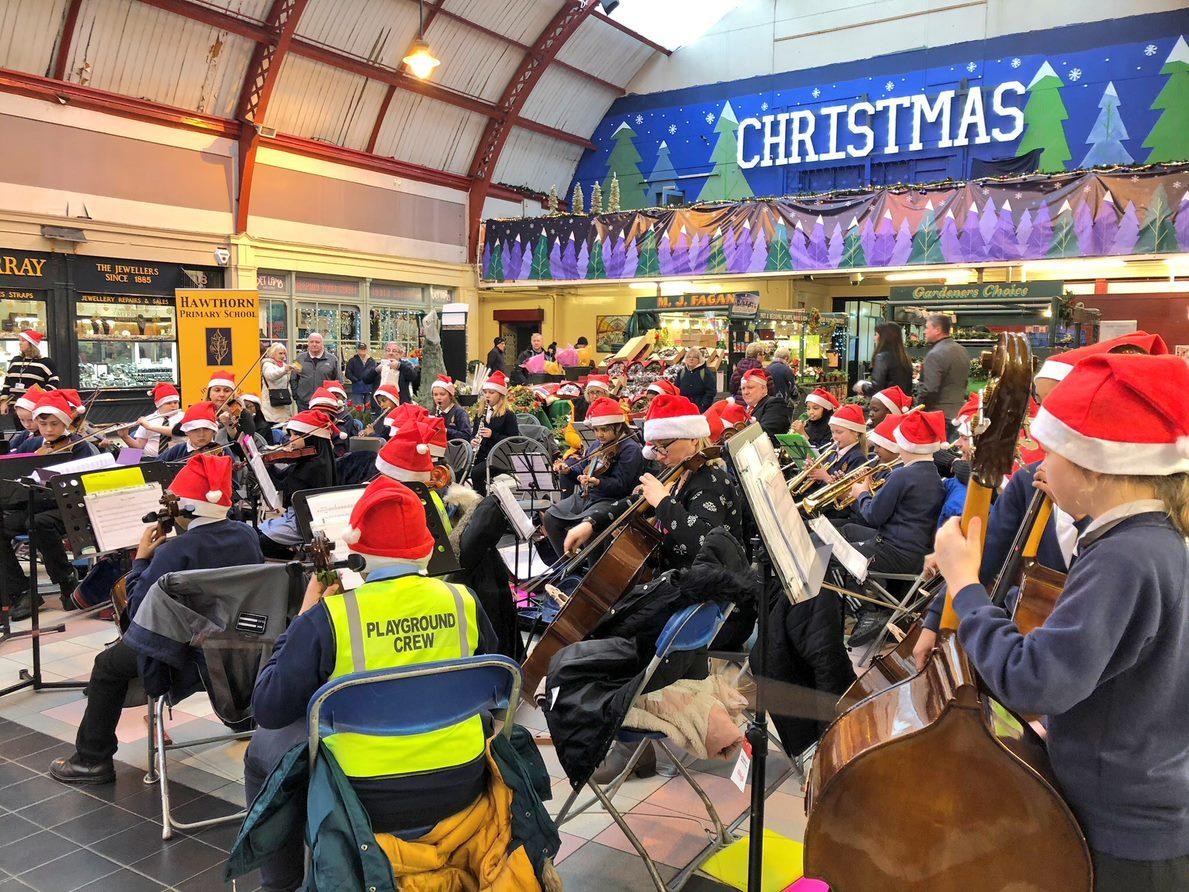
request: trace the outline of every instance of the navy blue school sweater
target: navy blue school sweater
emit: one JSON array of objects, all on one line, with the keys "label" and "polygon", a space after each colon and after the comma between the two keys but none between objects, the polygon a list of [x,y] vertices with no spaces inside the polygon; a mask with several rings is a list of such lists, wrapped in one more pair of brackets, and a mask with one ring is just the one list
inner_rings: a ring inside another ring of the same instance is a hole
[{"label": "navy blue school sweater", "polygon": [[830,474],[846,474],[868,461],[869,457],[857,443],[850,447],[843,455],[835,457],[829,466]]},{"label": "navy blue school sweater", "polygon": [[[642,449],[635,437],[624,440],[618,447],[618,453],[612,462],[611,467],[598,475],[599,485],[590,490],[589,499],[590,503],[618,500],[630,494],[637,485],[643,470],[643,460]],[[572,478],[571,486],[576,487],[577,476],[586,473],[592,460],[590,456],[601,447],[594,445],[588,449],[588,453],[573,464],[568,465],[564,475]]]},{"label": "navy blue school sweater", "polygon": [[9,452],[13,454],[22,454],[31,453],[41,446],[43,440],[39,434],[23,429],[14,434],[9,441]]},{"label": "navy blue school sweater", "polygon": [[1048,716],[1048,753],[1058,784],[1093,848],[1122,859],[1165,860],[1189,854],[1189,648],[1189,545],[1164,513],[1151,511],[1129,517],[1082,537],[1061,598],[1045,624],[1023,637],[1003,608],[993,607],[982,584],[970,584],[955,595],[960,641],[992,694],[1015,711]]},{"label": "navy blue school sweater", "polygon": [[945,498],[945,491],[936,466],[930,459],[896,468],[890,472],[884,485],[875,494],[865,493],[855,502],[864,524],[875,529],[885,544],[903,553],[923,556],[931,551],[938,517]]},{"label": "navy blue school sweater", "polygon": [[471,440],[473,436],[473,432],[469,416],[464,408],[457,404],[452,404],[449,409],[442,411],[435,407],[429,412],[433,416],[442,417],[445,423],[448,440],[458,439]]}]

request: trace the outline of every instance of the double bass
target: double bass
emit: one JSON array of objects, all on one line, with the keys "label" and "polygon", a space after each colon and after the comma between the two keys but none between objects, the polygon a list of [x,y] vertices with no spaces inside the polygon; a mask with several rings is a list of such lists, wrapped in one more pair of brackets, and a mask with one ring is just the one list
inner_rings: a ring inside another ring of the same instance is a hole
[{"label": "double bass", "polygon": [[[902,889],[971,892],[1029,889],[1075,892],[1092,889],[1092,871],[1086,841],[1070,809],[1057,791],[1042,741],[1028,724],[991,698],[958,640],[950,592],[937,645],[923,671],[853,704],[832,723],[820,742],[806,789],[805,876],[822,879],[841,892]],[[983,408],[990,425],[976,439],[963,526],[976,516],[987,517],[992,489],[1010,469],[1029,394],[1031,364],[1026,342],[1021,335],[1001,335]]]}]

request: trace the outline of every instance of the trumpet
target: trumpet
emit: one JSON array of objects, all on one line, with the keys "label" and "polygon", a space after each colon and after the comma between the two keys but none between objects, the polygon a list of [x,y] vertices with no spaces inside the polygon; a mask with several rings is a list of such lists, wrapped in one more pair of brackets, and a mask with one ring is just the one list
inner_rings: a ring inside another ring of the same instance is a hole
[{"label": "trumpet", "polygon": [[799,509],[811,516],[847,495],[852,485],[876,470],[878,463],[878,458],[872,457],[863,464],[855,468],[838,479],[819,488],[795,505]]},{"label": "trumpet", "polygon": [[801,471],[792,477],[787,484],[789,492],[795,495],[799,495],[810,487],[810,475],[817,469],[821,467],[831,458],[838,448],[836,443],[831,442],[817,457],[807,462]]},{"label": "trumpet", "polygon": [[[878,474],[888,472],[902,465],[902,460],[898,457],[885,463],[880,464],[868,470],[866,474],[853,481],[852,485]],[[856,501],[849,493],[835,502],[835,507],[840,510],[846,509]],[[872,481],[869,485],[872,493],[877,492],[887,481],[886,476]]]}]

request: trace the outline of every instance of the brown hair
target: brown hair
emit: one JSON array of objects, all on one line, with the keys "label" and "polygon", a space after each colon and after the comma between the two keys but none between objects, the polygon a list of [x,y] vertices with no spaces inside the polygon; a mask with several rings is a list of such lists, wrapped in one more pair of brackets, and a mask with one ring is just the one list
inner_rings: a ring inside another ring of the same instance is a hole
[{"label": "brown hair", "polygon": [[1189,536],[1189,473],[1177,473],[1169,475],[1156,476],[1122,475],[1122,479],[1134,485],[1150,487],[1155,490],[1155,498],[1163,501],[1171,521],[1182,536]]},{"label": "brown hair", "polygon": [[875,353],[887,352],[892,354],[899,362],[902,367],[911,368],[911,362],[905,348],[902,329],[896,322],[888,321],[877,326],[875,332],[878,342],[878,346]]}]

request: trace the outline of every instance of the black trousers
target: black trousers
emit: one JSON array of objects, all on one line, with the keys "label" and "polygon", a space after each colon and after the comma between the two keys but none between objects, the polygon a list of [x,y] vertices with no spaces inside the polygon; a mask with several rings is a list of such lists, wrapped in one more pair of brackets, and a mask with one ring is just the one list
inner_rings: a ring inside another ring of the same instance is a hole
[{"label": "black trousers", "polygon": [[116,728],[123,709],[130,685],[139,676],[137,654],[120,640],[108,647],[96,657],[86,690],[87,706],[76,736],[76,751],[86,764],[97,764],[113,756],[118,747]]},{"label": "black trousers", "polygon": [[[65,533],[65,526],[58,511],[48,510],[38,512],[34,517],[34,529],[37,551],[53,583],[60,583],[71,577],[73,569],[62,541]],[[4,572],[6,589],[11,597],[15,598],[26,591],[29,582],[24,569],[16,557],[12,541],[13,537],[27,533],[27,513],[23,510],[6,510],[0,523],[0,572]]]},{"label": "black trousers", "polygon": [[1091,854],[1095,877],[1094,892],[1168,892],[1181,892],[1189,888],[1189,854],[1177,858],[1159,861],[1137,861],[1118,858],[1091,848]]}]

